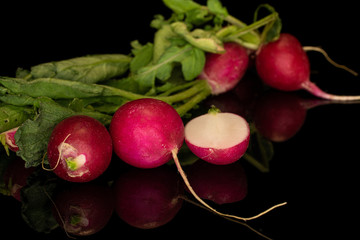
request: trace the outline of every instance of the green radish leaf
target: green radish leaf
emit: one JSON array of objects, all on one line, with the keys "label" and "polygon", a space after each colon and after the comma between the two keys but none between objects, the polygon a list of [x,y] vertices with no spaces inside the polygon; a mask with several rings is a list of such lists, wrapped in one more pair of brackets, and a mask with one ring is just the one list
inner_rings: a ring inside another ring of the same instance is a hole
[{"label": "green radish leaf", "polygon": [[130,63],[130,70],[131,72],[135,72],[141,68],[147,65],[152,61],[153,53],[153,44],[151,43],[147,43],[147,44],[143,46],[139,45],[138,41],[135,41],[130,44],[133,46],[132,54],[133,52],[134,56],[134,57]]},{"label": "green radish leaf", "polygon": [[164,4],[173,11],[178,14],[182,14],[194,9],[200,8],[201,6],[201,5],[191,0],[163,0]]},{"label": "green radish leaf", "polygon": [[182,66],[182,70],[185,80],[192,80],[201,74],[205,64],[205,58],[206,60],[205,54],[203,51],[197,48],[193,48],[189,53],[187,57],[184,58],[181,62]]},{"label": "green radish leaf", "polygon": [[[40,64],[32,67],[30,73],[33,79],[42,78],[55,78],[76,81],[87,83],[94,83],[110,79],[114,77],[123,75],[128,70],[131,59],[129,56],[118,54],[103,54],[101,55],[92,55],[64,60]],[[18,71],[19,77],[24,75],[23,71]]]},{"label": "green radish leaf", "polygon": [[228,12],[226,8],[224,7],[223,6],[219,0],[208,0],[207,2],[207,6],[211,12],[215,14],[220,16],[221,18],[225,18],[228,14]]}]

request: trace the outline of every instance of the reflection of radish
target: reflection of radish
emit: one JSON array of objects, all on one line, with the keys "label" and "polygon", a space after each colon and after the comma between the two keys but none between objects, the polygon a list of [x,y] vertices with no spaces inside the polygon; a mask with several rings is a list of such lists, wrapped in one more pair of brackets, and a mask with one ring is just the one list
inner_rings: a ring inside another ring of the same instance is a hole
[{"label": "reflection of radish", "polygon": [[183,185],[176,173],[169,168],[165,167],[161,167],[153,169],[133,169],[121,175],[116,182],[114,187],[115,197],[116,211],[120,218],[130,225],[137,228],[146,229],[157,228],[167,223],[173,219],[181,208],[183,200],[180,197],[183,191]]},{"label": "reflection of radish", "polygon": [[208,162],[221,165],[233,163],[242,157],[242,156],[246,151],[249,144],[250,134],[250,129],[246,120],[238,115],[230,113],[222,113],[210,111],[209,113],[195,118],[189,121],[185,127],[185,140],[187,145],[192,152],[200,158]]},{"label": "reflection of radish", "polygon": [[11,196],[12,196],[19,201],[21,201],[21,190],[27,183],[27,178],[33,173],[35,169],[34,167],[26,168],[25,167],[25,161],[18,157],[14,159],[13,159],[8,166],[4,175],[4,179],[5,187],[7,187]]},{"label": "reflection of radish", "polygon": [[[313,99],[302,99],[295,93],[275,91],[269,91],[259,98],[254,111],[254,124],[259,133],[268,139],[275,142],[281,142],[291,139],[301,128],[305,121],[308,110],[314,107],[329,104],[333,104],[334,102],[327,100],[317,98]],[[347,104],[349,102],[343,102],[343,104]]]},{"label": "reflection of radish", "polygon": [[110,135],[106,128],[98,121],[90,117],[84,116],[73,116],[61,121],[54,129],[51,135],[48,145],[48,158],[51,169],[59,177],[72,182],[85,182],[90,181],[98,177],[106,170],[110,163],[112,154],[112,143]]},{"label": "reflection of radish", "polygon": [[257,102],[254,113],[254,123],[257,130],[266,138],[275,142],[283,142],[293,137],[300,129],[305,121],[307,109],[302,105],[298,96],[287,92],[274,92],[265,93]]},{"label": "reflection of radish", "polygon": [[110,188],[106,186],[99,185],[88,183],[84,185],[73,185],[66,189],[56,194],[54,201],[53,215],[61,227],[63,227],[66,232],[71,235],[84,236],[88,236],[100,231],[109,221],[114,209],[114,204],[112,192]]},{"label": "reflection of radish", "polygon": [[206,57],[206,62],[203,71],[199,77],[202,79],[206,79],[211,89],[212,94],[215,95],[225,92],[235,87],[235,86],[242,78],[246,71],[248,67],[249,59],[248,54],[246,49],[238,44],[229,42],[224,44],[224,47],[226,51],[225,53],[221,54],[208,53]]},{"label": "reflection of radish", "polygon": [[256,69],[261,79],[268,85],[278,90],[291,91],[303,89],[308,91],[315,96],[326,99],[342,101],[359,100],[360,96],[340,96],[326,93],[317,87],[314,83],[310,82],[310,64],[306,53],[298,40],[290,34],[282,33],[277,41],[268,43],[261,47],[256,59]]},{"label": "reflection of radish", "polygon": [[221,165],[221,166],[210,164],[206,162],[202,161],[198,161],[189,167],[188,176],[189,180],[192,184],[193,188],[201,198],[210,200],[218,204],[232,203],[240,201],[244,199],[247,194],[247,180],[244,169],[239,163],[235,163],[227,165]]}]

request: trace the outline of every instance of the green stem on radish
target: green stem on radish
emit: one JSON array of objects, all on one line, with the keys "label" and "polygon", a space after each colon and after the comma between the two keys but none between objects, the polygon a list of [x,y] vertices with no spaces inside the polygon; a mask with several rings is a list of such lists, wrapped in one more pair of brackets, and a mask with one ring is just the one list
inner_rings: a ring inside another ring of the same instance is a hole
[{"label": "green stem on radish", "polygon": [[211,211],[221,216],[240,220],[245,221],[247,221],[255,219],[260,217],[266,214],[276,208],[283,206],[287,204],[287,202],[285,202],[275,205],[264,211],[254,216],[250,217],[241,217],[234,215],[222,213],[216,210],[201,199],[196,193],[191,186],[184,171],[183,170],[179,161],[178,156],[177,158],[178,149],[173,149],[171,152],[178,171],[187,187],[191,193],[200,203]]},{"label": "green stem on radish", "polygon": [[196,105],[206,98],[210,95],[211,95],[211,91],[209,87],[207,87],[202,90],[202,91],[195,95],[189,100],[185,103],[178,107],[176,107],[176,110],[181,117],[190,110]]},{"label": "green stem on radish", "polygon": [[190,81],[190,82],[180,85],[173,87],[170,89],[162,93],[156,95],[159,97],[163,97],[168,96],[176,92],[178,92],[184,89],[186,89],[193,86],[194,85],[198,83],[195,81]]},{"label": "green stem on radish", "polygon": [[203,89],[209,88],[207,82],[204,80],[194,80],[198,83],[195,84],[190,88],[182,92],[169,96],[163,96],[165,97],[159,96],[150,96],[148,97],[164,101],[171,104],[171,103],[183,101],[193,96],[201,91],[203,91]]},{"label": "green stem on radish", "polygon": [[327,93],[322,90],[312,82],[308,81],[305,81],[301,86],[303,89],[311,93],[311,94],[320,98],[336,101],[355,101],[360,100],[360,96],[351,96],[343,95],[345,96],[340,95],[336,95]]},{"label": "green stem on radish", "polygon": [[278,15],[277,13],[273,13],[255,22],[240,29],[235,33],[230,37],[232,37],[237,38],[249,32],[257,29],[277,19]]}]

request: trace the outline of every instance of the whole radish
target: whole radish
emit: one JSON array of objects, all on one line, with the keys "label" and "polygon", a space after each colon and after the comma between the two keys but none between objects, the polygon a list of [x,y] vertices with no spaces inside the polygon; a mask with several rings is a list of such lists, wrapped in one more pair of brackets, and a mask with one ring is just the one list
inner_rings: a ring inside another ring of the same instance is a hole
[{"label": "whole radish", "polygon": [[283,32],[277,40],[266,44],[261,47],[256,57],[256,69],[258,74],[264,83],[276,89],[286,91],[293,91],[303,89],[318,97],[331,100],[346,101],[359,100],[360,96],[342,96],[326,93],[310,81],[310,65],[308,57],[301,44],[293,35]]},{"label": "whole radish", "polygon": [[58,124],[57,124],[52,133],[48,145],[48,149],[47,153],[48,159],[51,169],[44,169],[47,170],[51,170],[61,178],[73,182],[87,182],[93,180],[101,175],[106,170],[110,163],[112,155],[112,142],[110,134],[105,127],[96,119],[86,116],[77,115],[65,119]]},{"label": "whole radish", "polygon": [[160,100],[146,98],[129,102],[120,107],[113,116],[110,126],[110,133],[113,141],[114,151],[120,159],[133,166],[141,168],[154,168],[162,165],[169,161],[172,157],[172,151],[177,153],[183,143],[184,137],[184,126],[181,118],[172,106]]},{"label": "whole radish", "polygon": [[[284,203],[280,204],[273,207],[264,212],[252,217],[244,218],[232,215],[221,213],[217,211],[202,200],[195,192],[192,188],[180,164],[177,154],[184,141],[184,126],[180,116],[171,105],[157,99],[146,98],[131,101],[121,106],[114,114],[110,126],[110,132],[113,142],[115,153],[125,162],[133,166],[141,168],[153,168],[161,166],[173,158],[177,168],[187,187],[193,196],[208,209],[222,216],[243,220],[249,220],[254,219],[277,207],[286,204]],[[227,140],[222,147],[229,148],[239,148],[236,146],[231,145],[240,139],[237,136],[230,144]],[[201,151],[206,150],[209,146],[208,142],[203,146],[201,146]],[[210,121],[215,119],[211,117],[206,119],[212,126],[217,125]],[[222,125],[230,123],[220,117]],[[231,155],[239,154],[238,150],[234,151],[229,151]],[[221,150],[220,157],[226,154]],[[211,137],[218,137],[216,134]]]},{"label": "whole radish", "polygon": [[249,60],[248,54],[246,49],[240,45],[232,42],[228,42],[223,44],[226,52],[222,54],[208,53],[206,56],[206,60],[205,65],[201,74],[199,77],[201,79],[206,79],[211,89],[211,94],[216,95],[225,92],[235,87],[235,86],[242,78],[248,68]]}]

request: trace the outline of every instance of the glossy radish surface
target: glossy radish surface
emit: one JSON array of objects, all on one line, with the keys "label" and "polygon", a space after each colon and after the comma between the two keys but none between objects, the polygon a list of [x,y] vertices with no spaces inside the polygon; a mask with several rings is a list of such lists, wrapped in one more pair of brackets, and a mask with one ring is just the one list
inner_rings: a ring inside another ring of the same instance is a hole
[{"label": "glossy radish surface", "polygon": [[235,87],[237,83],[241,80],[247,69],[248,68],[249,60],[248,54],[246,49],[240,45],[236,43],[229,42],[224,44],[226,52],[222,54],[208,53],[206,57],[205,65],[202,73],[198,78],[206,79],[211,89],[212,94],[215,95],[225,92]]},{"label": "glossy radish surface", "polygon": [[208,113],[195,118],[188,122],[185,127],[185,142],[193,153],[200,158],[210,163],[222,165],[232,163],[241,158],[246,151],[249,144],[250,136],[250,129],[246,120],[240,116],[232,113],[212,112]]},{"label": "glossy radish surface", "polygon": [[184,138],[184,126],[182,120],[179,115],[172,106],[160,100],[146,98],[129,102],[120,107],[113,116],[110,126],[110,131],[113,142],[114,150],[120,159],[133,166],[141,168],[152,168],[160,166],[169,161],[172,157],[172,151],[177,151],[182,146]]},{"label": "glossy radish surface", "polygon": [[302,89],[306,90],[315,96],[326,99],[340,101],[346,101],[359,100],[360,96],[342,96],[330,94],[323,91],[312,82],[310,80],[310,65],[308,57],[301,44],[297,38],[290,34],[282,33],[277,41],[270,42],[261,47],[256,57],[256,69],[258,74],[264,83],[276,89],[286,91],[293,91]]},{"label": "glossy radish surface", "polygon": [[87,182],[93,180],[101,175],[106,170],[110,163],[112,155],[112,143],[110,135],[106,128],[101,123],[92,117],[78,115],[67,118],[62,121],[54,128],[49,141],[47,155],[51,170],[61,178],[73,182]]}]

